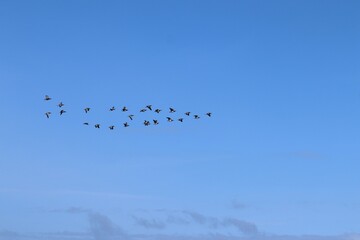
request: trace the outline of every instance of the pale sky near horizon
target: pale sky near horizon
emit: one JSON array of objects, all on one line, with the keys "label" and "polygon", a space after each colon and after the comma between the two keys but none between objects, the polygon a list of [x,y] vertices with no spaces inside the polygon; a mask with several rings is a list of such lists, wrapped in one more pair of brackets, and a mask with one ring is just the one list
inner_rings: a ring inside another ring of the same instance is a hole
[{"label": "pale sky near horizon", "polygon": [[[245,237],[260,239],[273,235],[291,239],[297,236],[313,235],[315,239],[360,239],[360,126],[360,2],[355,0],[273,1],[198,0],[172,1],[127,1],[61,0],[39,1],[2,0],[0,6],[0,240],[77,239],[138,239],[189,240],[198,239],[231,240]],[[138,110],[148,104],[164,109],[171,106],[177,109],[177,116],[186,111],[202,114],[199,120],[185,119],[184,123],[165,123],[165,119],[157,126],[143,127],[140,122],[153,116],[148,112],[141,116]],[[118,110],[125,105],[136,115],[135,123],[126,129],[120,126],[127,118]],[[56,104],[62,100],[67,113],[60,117]],[[82,109],[86,106],[93,108],[87,116]],[[45,93],[54,98],[47,102],[43,100]],[[54,113],[48,120],[44,113],[49,110]],[[114,105],[119,109],[111,114],[108,109]],[[103,124],[101,129],[93,128],[94,122]],[[114,132],[105,128],[112,124],[116,125]],[[213,112],[211,119],[203,115],[207,111]],[[89,121],[91,126],[82,126],[83,121]]]}]

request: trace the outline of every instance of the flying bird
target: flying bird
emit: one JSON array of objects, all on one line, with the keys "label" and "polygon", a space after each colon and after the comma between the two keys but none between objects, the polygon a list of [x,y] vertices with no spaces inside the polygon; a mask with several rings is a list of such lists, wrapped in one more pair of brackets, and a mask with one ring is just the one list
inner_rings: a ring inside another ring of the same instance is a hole
[{"label": "flying bird", "polygon": [[89,123],[88,122],[84,122],[83,125],[89,125]]},{"label": "flying bird", "polygon": [[159,124],[158,120],[154,119],[153,121],[154,125],[158,125]]},{"label": "flying bird", "polygon": [[206,113],[207,116],[211,117],[212,113],[210,112]]},{"label": "flying bird", "polygon": [[122,109],[123,112],[129,111],[128,110],[125,105]]},{"label": "flying bird", "polygon": [[44,100],[47,101],[51,100],[53,98],[51,98],[47,95],[46,94]]},{"label": "flying bird", "polygon": [[149,126],[150,124],[150,122],[146,120],[144,120],[144,124],[145,126]]},{"label": "flying bird", "polygon": [[169,108],[170,111],[168,112],[172,113],[176,112],[176,110],[172,108]]},{"label": "flying bird", "polygon": [[196,119],[199,119],[200,117],[198,115],[194,115],[195,120]]},{"label": "flying bird", "polygon": [[155,111],[156,113],[160,113],[161,109],[156,109]]},{"label": "flying bird", "polygon": [[110,126],[109,127],[110,130],[114,130],[115,125],[114,127],[114,125]]},{"label": "flying bird", "polygon": [[50,118],[51,112],[46,112],[45,114],[47,118]]},{"label": "flying bird", "polygon": [[146,108],[148,108],[151,112],[152,110],[152,105],[147,105]]},{"label": "flying bird", "polygon": [[148,109],[141,109],[140,112],[144,112]]},{"label": "flying bird", "polygon": [[112,107],[108,110],[113,111],[115,110],[115,109],[114,105],[113,107]]},{"label": "flying bird", "polygon": [[100,124],[95,124],[95,128],[100,128]]},{"label": "flying bird", "polygon": [[178,121],[183,122],[183,118],[179,118]]},{"label": "flying bird", "polygon": [[124,127],[129,127],[129,125],[126,121],[124,124],[123,122]]},{"label": "flying bird", "polygon": [[85,113],[88,113],[90,110],[90,108],[88,107],[84,109]]},{"label": "flying bird", "polygon": [[66,113],[66,111],[62,109],[60,112],[60,116],[61,115],[64,113]]},{"label": "flying bird", "polygon": [[174,121],[173,120],[172,118],[168,117],[167,116],[167,121],[170,122]]},{"label": "flying bird", "polygon": [[185,115],[190,116],[190,113],[192,112],[186,112]]},{"label": "flying bird", "polygon": [[61,102],[58,104],[58,107],[62,108],[61,107],[65,105]]},{"label": "flying bird", "polygon": [[133,120],[134,115],[129,115],[128,118],[129,116],[130,120]]}]

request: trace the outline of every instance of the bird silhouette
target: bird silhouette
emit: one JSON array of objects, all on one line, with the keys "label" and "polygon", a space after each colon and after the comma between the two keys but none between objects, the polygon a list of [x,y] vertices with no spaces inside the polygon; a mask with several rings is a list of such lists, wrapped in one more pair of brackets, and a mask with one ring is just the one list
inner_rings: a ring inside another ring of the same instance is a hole
[{"label": "bird silhouette", "polygon": [[88,107],[84,109],[85,113],[88,113],[90,110],[90,108]]},{"label": "bird silhouette", "polygon": [[143,124],[146,126],[149,126],[150,124],[150,122],[146,120],[145,119]]},{"label": "bird silhouette", "polygon": [[109,126],[109,128],[110,130],[114,130],[114,127],[116,126],[113,125]]},{"label": "bird silhouette", "polygon": [[114,106],[110,108],[109,111],[115,111],[115,107]]},{"label": "bird silhouette", "polygon": [[206,113],[207,116],[211,117],[212,113],[210,112]]},{"label": "bird silhouette", "polygon": [[51,100],[53,98],[51,98],[47,95],[46,94],[44,100],[47,101]]},{"label": "bird silhouette", "polygon": [[123,112],[129,111],[128,110],[125,105],[122,109]]},{"label": "bird silhouette", "polygon": [[157,113],[159,113],[163,110],[159,109],[156,109],[155,112]]},{"label": "bird silhouette", "polygon": [[51,112],[46,112],[45,114],[47,118],[50,118]]},{"label": "bird silhouette", "polygon": [[178,121],[183,122],[183,118],[179,118]]},{"label": "bird silhouette", "polygon": [[60,116],[61,115],[64,113],[66,113],[66,111],[62,109],[60,112]]},{"label": "bird silhouette", "polygon": [[89,125],[89,123],[88,122],[84,122],[83,125]]},{"label": "bird silhouette", "polygon": [[168,117],[167,116],[167,121],[170,122],[174,121],[173,120],[172,118]]},{"label": "bird silhouette", "polygon": [[141,109],[140,112],[144,112],[148,109]]},{"label": "bird silhouette", "polygon": [[154,119],[153,121],[154,125],[158,125],[159,124],[158,120]]},{"label": "bird silhouette", "polygon": [[147,105],[146,108],[148,108],[151,112],[152,110],[152,105]]},{"label": "bird silhouette", "polygon": [[62,108],[61,107],[65,105],[61,102],[58,104],[58,107]]},{"label": "bird silhouette", "polygon": [[123,122],[124,127],[129,127],[129,125],[126,121],[124,124]]},{"label": "bird silhouette", "polygon": [[195,120],[196,119],[199,119],[201,117],[197,115],[194,115]]},{"label": "bird silhouette", "polygon": [[186,112],[185,115],[190,116],[190,113],[192,112]]},{"label": "bird silhouette", "polygon": [[95,124],[95,128],[100,128],[100,124]]},{"label": "bird silhouette", "polygon": [[133,120],[134,115],[129,115],[128,118],[129,116],[130,120]]},{"label": "bird silhouette", "polygon": [[177,111],[173,108],[169,108],[170,111],[168,112],[173,113]]}]

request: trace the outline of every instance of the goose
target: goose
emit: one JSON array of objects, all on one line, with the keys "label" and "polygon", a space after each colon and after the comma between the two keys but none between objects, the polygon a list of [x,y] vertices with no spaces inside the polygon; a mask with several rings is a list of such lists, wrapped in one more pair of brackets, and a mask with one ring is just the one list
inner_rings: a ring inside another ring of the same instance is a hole
[{"label": "goose", "polygon": [[130,120],[133,120],[134,115],[129,115],[128,118],[129,116]]},{"label": "goose", "polygon": [[172,118],[168,117],[167,116],[167,121],[170,122],[174,121],[173,120]]},{"label": "goose", "polygon": [[150,122],[146,120],[144,120],[144,124],[145,126],[149,126],[150,124]]},{"label": "goose", "polygon": [[161,113],[159,112],[163,110],[160,109],[156,109],[155,112],[157,113]]},{"label": "goose", "polygon": [[84,122],[83,125],[89,125],[89,123],[88,122]]},{"label": "goose", "polygon": [[114,125],[110,126],[109,127],[110,130],[114,130],[115,125],[114,127]]},{"label": "goose", "polygon": [[148,109],[141,109],[140,112],[144,112]]},{"label": "goose", "polygon": [[51,112],[46,112],[45,114],[47,118],[50,118]]},{"label": "goose", "polygon": [[207,116],[211,117],[212,113],[210,112],[206,113]]},{"label": "goose", "polygon": [[47,95],[46,94],[44,100],[47,101],[51,100],[53,98],[51,98]]},{"label": "goose", "polygon": [[62,108],[61,107],[65,105],[61,102],[58,104],[58,107]]},{"label": "goose", "polygon": [[129,127],[129,125],[126,121],[124,124],[123,122],[124,127]]},{"label": "goose", "polygon": [[64,113],[66,113],[66,111],[62,109],[60,112],[60,116],[61,115]]},{"label": "goose", "polygon": [[170,111],[168,112],[172,113],[176,112],[176,110],[172,108],[169,108]]},{"label": "goose", "polygon": [[183,122],[183,118],[179,118],[178,121]]},{"label": "goose", "polygon": [[122,109],[123,112],[129,111],[128,110],[125,105]]},{"label": "goose", "polygon": [[158,120],[154,119],[153,121],[154,125],[158,125],[159,124]]},{"label": "goose", "polygon": [[194,115],[195,120],[196,119],[199,119],[200,117],[198,115]]},{"label": "goose", "polygon": [[88,107],[84,109],[85,113],[88,113],[90,110],[90,108]]},{"label": "goose", "polygon": [[113,111],[115,110],[115,109],[114,105],[113,107],[112,107],[108,110]]},{"label": "goose", "polygon": [[95,124],[95,128],[100,128],[100,124]]},{"label": "goose", "polygon": [[190,116],[190,113],[192,112],[186,112],[185,115]]},{"label": "goose", "polygon": [[148,108],[151,112],[152,110],[152,105],[147,105],[146,108]]}]

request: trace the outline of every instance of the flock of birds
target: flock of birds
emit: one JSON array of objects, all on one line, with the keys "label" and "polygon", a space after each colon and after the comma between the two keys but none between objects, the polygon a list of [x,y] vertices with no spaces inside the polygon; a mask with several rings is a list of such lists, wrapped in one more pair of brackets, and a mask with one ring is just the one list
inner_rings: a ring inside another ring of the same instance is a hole
[{"label": "flock of birds", "polygon": [[[143,113],[147,111],[152,111],[158,114],[164,110],[158,108],[154,109],[153,109],[152,105],[147,105],[138,112]],[[143,121],[144,126],[154,125],[158,125],[160,120],[154,119],[152,121],[146,120]],[[64,104],[61,101],[60,103],[56,105],[60,108],[59,112],[60,116],[66,113],[66,110],[63,109]],[[167,122],[172,122],[176,120],[180,122],[184,122],[184,118],[182,117],[176,119],[168,116],[167,118],[166,116]],[[129,121],[131,121],[135,118],[135,114],[130,114],[127,116],[129,119]],[[86,107],[82,110],[84,110],[85,114],[89,113],[91,109],[90,107]],[[169,107],[169,114],[175,113],[176,111],[173,107]],[[47,95],[45,95],[44,101],[49,101],[53,99]],[[120,110],[123,112],[127,112],[130,110],[125,106]],[[52,112],[48,111],[45,114],[47,118],[51,117]],[[200,119],[200,115],[196,114],[192,115],[194,119]],[[124,122],[122,127],[128,127],[130,126],[129,122]],[[183,114],[187,116],[187,117],[191,117],[191,112],[188,111]],[[204,116],[210,117],[212,116],[212,112],[207,112]],[[101,124],[97,123],[93,125],[95,126],[94,127],[99,129],[101,126]],[[116,110],[115,106],[113,106],[108,111],[112,112]],[[112,125],[107,127],[111,130],[114,130],[115,127],[116,126]],[[84,122],[83,125],[90,125],[89,122]]]}]

